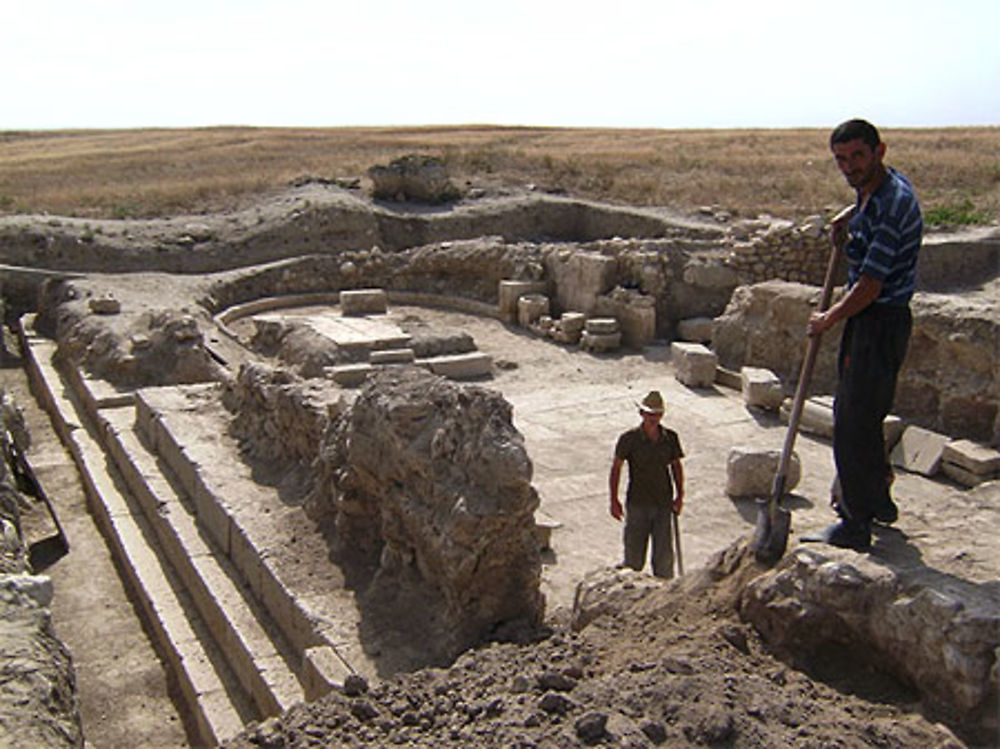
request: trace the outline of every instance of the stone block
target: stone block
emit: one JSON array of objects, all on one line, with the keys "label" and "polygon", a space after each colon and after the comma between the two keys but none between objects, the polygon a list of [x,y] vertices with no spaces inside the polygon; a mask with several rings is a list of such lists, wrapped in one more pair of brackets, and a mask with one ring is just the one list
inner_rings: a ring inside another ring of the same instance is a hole
[{"label": "stone block", "polygon": [[678,322],[677,331],[678,338],[683,341],[707,344],[711,341],[713,320],[707,317],[696,317],[682,320]]},{"label": "stone block", "polygon": [[[824,396],[808,398],[804,403],[799,423],[799,429],[803,432],[812,434],[831,440],[833,436],[833,413],[831,400]],[[783,401],[780,411],[780,419],[785,425],[789,422],[793,402],[793,398],[788,398]]]},{"label": "stone block", "polygon": [[1000,451],[991,448],[966,439],[948,442],[944,447],[942,454],[942,461],[946,464],[953,464],[977,476],[984,478],[991,478],[1000,473]]},{"label": "stone block", "polygon": [[[819,395],[807,399],[804,403],[799,425],[800,430],[826,439],[832,439],[834,428],[833,405],[833,396],[827,395]],[[886,451],[890,453],[898,442],[904,428],[906,424],[897,416],[891,414],[883,421],[883,432]],[[793,399],[787,397],[782,403],[780,409],[780,421],[785,424],[789,422]]]},{"label": "stone block", "polygon": [[621,333],[619,332],[604,334],[591,333],[585,330],[581,335],[580,342],[580,346],[582,350],[598,353],[615,350],[619,348],[621,344]]},{"label": "stone block", "polygon": [[689,387],[698,388],[709,387],[714,383],[718,361],[716,354],[701,344],[675,341],[671,345],[671,359],[674,364],[676,379]]},{"label": "stone block", "polygon": [[543,315],[549,315],[550,311],[550,302],[547,296],[540,294],[527,294],[518,298],[517,305],[517,320],[519,325],[523,327],[528,327],[539,320]]},{"label": "stone block", "polygon": [[595,317],[585,320],[584,332],[593,335],[608,335],[620,332],[621,328],[618,320],[614,318]]},{"label": "stone block", "polygon": [[587,319],[585,314],[578,312],[565,312],[559,319],[559,323],[561,328],[564,332],[573,333],[577,335],[581,334],[584,330]]},{"label": "stone block", "polygon": [[918,426],[909,426],[903,432],[898,443],[890,455],[893,465],[901,467],[906,470],[928,476],[932,476],[939,471],[945,446],[949,442],[949,438]]},{"label": "stone block", "polygon": [[557,296],[558,306],[562,309],[572,309],[593,315],[599,297],[613,288],[618,274],[618,258],[594,252],[575,251],[553,257],[546,265],[553,280]]},{"label": "stone block", "polygon": [[965,487],[972,488],[986,481],[991,480],[991,476],[986,476],[978,475],[958,464],[942,461],[940,468],[941,472],[957,483]]},{"label": "stone block", "polygon": [[586,320],[586,316],[581,313],[571,312],[567,312],[554,322],[549,335],[556,341],[567,344],[578,344],[582,335]]},{"label": "stone block", "polygon": [[740,374],[741,378],[741,389],[743,400],[746,406],[760,408],[768,410],[778,410],[785,397],[783,388],[780,379],[769,369],[754,367],[742,367]]},{"label": "stone block", "polygon": [[358,289],[341,291],[339,296],[342,315],[346,316],[372,314],[385,314],[388,309],[387,295],[383,289]]},{"label": "stone block", "polygon": [[312,702],[335,689],[341,689],[345,680],[352,672],[332,647],[328,645],[320,645],[306,649],[303,656],[302,678],[306,701]]},{"label": "stone block", "polygon": [[655,307],[651,298],[647,297],[641,297],[642,303],[637,299],[620,309],[620,323],[624,343],[630,347],[641,348],[654,340],[656,332],[656,316]]},{"label": "stone block", "polygon": [[[727,476],[726,493],[731,497],[768,497],[772,494],[774,481],[781,458],[781,451],[774,449],[763,449],[747,446],[737,446],[730,450],[727,460]],[[791,491],[798,484],[801,477],[801,464],[798,455],[793,452],[788,465],[784,488],[786,492]]]},{"label": "stone block", "polygon": [[492,375],[492,358],[488,355],[478,352],[435,357],[422,361],[432,373],[456,380],[468,379]]},{"label": "stone block", "polygon": [[324,368],[324,375],[338,384],[344,387],[359,387],[373,370],[373,366],[368,363],[359,363],[357,364],[350,364],[333,366]]},{"label": "stone block", "polygon": [[742,379],[740,373],[724,367],[720,365],[716,367],[715,384],[735,390],[742,390]]},{"label": "stone block", "polygon": [[369,355],[369,363],[373,365],[398,364],[414,363],[415,359],[415,354],[413,348],[399,348],[397,349],[388,349],[372,351]]},{"label": "stone block", "polygon": [[498,294],[498,309],[501,319],[510,324],[518,320],[518,301],[521,296],[537,294],[543,294],[546,290],[547,284],[543,281],[511,280],[500,280]]}]

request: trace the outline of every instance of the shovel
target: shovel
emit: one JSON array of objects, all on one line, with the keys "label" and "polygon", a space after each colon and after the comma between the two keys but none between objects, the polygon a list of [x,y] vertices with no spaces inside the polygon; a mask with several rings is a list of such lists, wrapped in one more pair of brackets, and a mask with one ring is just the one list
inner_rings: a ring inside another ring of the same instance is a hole
[{"label": "shovel", "polygon": [[684,572],[681,544],[681,540],[679,524],[679,514],[674,513],[673,518],[673,530],[676,553],[677,572],[679,576],[683,576]]},{"label": "shovel", "polygon": [[[809,336],[807,350],[802,366],[789,419],[789,424],[769,500],[760,503],[757,520],[750,547],[757,561],[763,564],[774,564],[785,553],[790,527],[791,514],[789,510],[781,507],[779,503],[785,492],[788,468],[793,450],[806,395],[819,349],[821,335]],[[846,236],[846,232],[835,232],[818,309],[821,313],[828,308],[832,295],[834,275],[842,248],[842,238]],[[852,204],[840,211],[830,222],[835,226],[851,215],[854,209]]]},{"label": "shovel", "polygon": [[31,466],[9,431],[5,429],[0,436],[0,447],[3,451],[4,457],[11,466],[18,489],[23,492],[43,501],[56,529],[56,535],[34,543],[29,550],[29,558],[33,572],[37,573],[46,568],[53,562],[65,555],[69,550],[68,539],[58,519],[51,501],[38,481]]}]

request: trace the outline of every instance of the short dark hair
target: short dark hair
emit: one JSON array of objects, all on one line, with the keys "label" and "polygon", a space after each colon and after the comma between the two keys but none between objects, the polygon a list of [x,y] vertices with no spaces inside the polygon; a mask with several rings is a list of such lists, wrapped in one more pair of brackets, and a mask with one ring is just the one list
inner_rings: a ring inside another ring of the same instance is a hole
[{"label": "short dark hair", "polygon": [[830,138],[830,146],[858,139],[863,140],[872,150],[882,141],[876,127],[868,121],[861,119],[852,119],[839,124],[832,132]]}]

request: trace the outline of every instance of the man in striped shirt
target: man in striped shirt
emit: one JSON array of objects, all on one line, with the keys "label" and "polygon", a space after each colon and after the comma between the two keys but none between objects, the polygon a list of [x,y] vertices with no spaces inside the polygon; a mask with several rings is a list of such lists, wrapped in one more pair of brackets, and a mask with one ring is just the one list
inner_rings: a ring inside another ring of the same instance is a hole
[{"label": "man in striped shirt", "polygon": [[898,372],[905,356],[912,326],[909,303],[915,288],[917,262],[923,227],[919,203],[907,178],[883,162],[886,147],[874,125],[855,118],[835,127],[829,141],[837,165],[856,194],[854,214],[832,229],[835,233],[849,232],[845,250],[848,263],[848,292],[825,312],[815,312],[809,320],[808,334],[819,335],[841,320],[845,321],[838,361],[838,382],[834,404],[834,456],[841,486],[840,521],[812,539],[864,551],[870,547],[872,520],[891,524],[899,513],[890,495],[882,423],[892,407]]}]

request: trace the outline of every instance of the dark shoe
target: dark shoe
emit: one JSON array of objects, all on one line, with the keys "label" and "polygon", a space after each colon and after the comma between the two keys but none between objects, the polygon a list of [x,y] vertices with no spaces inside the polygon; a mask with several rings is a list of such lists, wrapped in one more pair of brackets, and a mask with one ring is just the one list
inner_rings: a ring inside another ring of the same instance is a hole
[{"label": "dark shoe", "polygon": [[874,520],[885,525],[892,525],[898,518],[898,507],[894,501],[889,499],[887,503],[876,509],[874,513]]},{"label": "dark shoe", "polygon": [[858,551],[867,551],[871,546],[871,536],[870,527],[866,524],[857,523],[844,519],[818,533],[801,537],[802,542],[818,542]]}]

